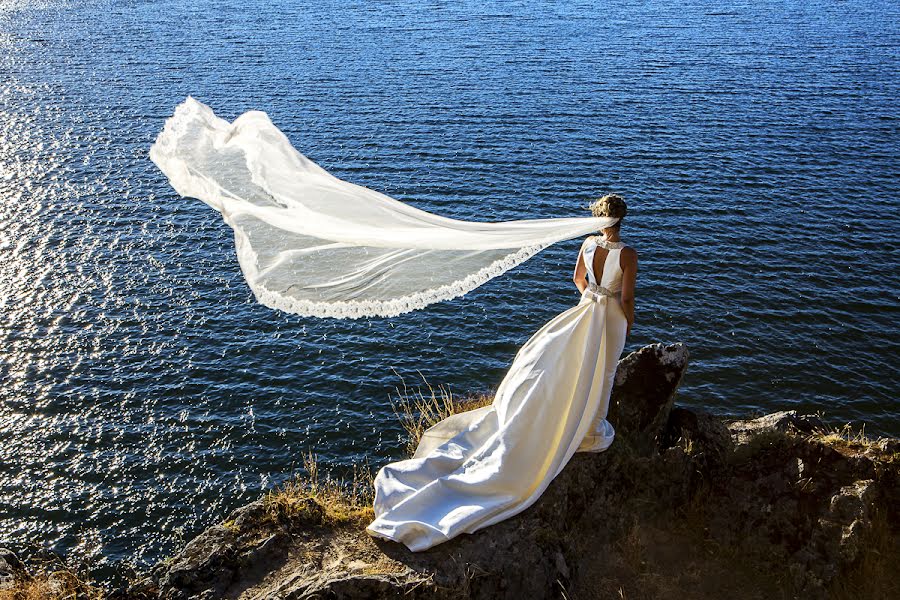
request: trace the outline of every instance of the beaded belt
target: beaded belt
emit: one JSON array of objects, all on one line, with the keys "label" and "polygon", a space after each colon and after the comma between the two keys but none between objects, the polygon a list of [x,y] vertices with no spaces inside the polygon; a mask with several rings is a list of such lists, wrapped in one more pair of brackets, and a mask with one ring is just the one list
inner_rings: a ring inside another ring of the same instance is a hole
[{"label": "beaded belt", "polygon": [[605,287],[589,282],[588,286],[585,290],[586,295],[589,291],[588,297],[590,297],[592,301],[597,301],[600,296],[616,297],[616,293],[612,291]]}]

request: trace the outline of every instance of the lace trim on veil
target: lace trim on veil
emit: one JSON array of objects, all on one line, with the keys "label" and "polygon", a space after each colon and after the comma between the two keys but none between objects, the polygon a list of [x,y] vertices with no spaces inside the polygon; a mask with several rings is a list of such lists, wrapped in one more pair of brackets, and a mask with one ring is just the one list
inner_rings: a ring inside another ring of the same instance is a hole
[{"label": "lace trim on veil", "polygon": [[288,297],[253,282],[251,276],[246,279],[259,303],[271,308],[278,309],[305,316],[358,319],[369,316],[392,317],[423,308],[433,303],[462,296],[498,276],[519,265],[550,245],[527,246],[498,260],[458,281],[435,288],[389,300],[361,301],[337,301],[319,302]]}]

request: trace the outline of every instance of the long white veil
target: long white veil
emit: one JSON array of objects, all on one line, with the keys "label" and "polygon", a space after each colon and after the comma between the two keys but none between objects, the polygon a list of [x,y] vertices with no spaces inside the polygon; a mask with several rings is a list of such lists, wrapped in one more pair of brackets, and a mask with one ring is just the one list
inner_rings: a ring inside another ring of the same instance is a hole
[{"label": "long white veil", "polygon": [[238,259],[244,276],[259,302],[270,307],[306,316],[350,318],[397,315],[464,294],[512,268],[553,243],[595,232],[616,222],[617,218],[585,217],[520,220],[490,223],[450,219],[420,210],[375,191],[336,178],[297,151],[263,111],[248,111],[230,123],[216,116],[210,108],[189,96],[167,121],[150,150],[150,159],[161,169],[181,196],[197,198],[219,211],[234,231]]}]

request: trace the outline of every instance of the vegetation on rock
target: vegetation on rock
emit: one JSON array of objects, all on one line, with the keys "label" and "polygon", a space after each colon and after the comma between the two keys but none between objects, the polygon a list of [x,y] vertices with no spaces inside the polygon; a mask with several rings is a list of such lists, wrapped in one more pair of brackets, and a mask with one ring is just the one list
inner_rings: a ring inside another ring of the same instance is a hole
[{"label": "vegetation on rock", "polygon": [[[322,475],[313,452],[304,457],[304,471],[202,533],[127,589],[106,594],[117,598],[430,598],[562,598],[566,599],[623,598],[769,599],[776,598],[865,599],[900,597],[898,531],[900,524],[900,446],[896,439],[873,439],[849,427],[830,428],[817,416],[785,411],[747,420],[728,420],[673,404],[688,358],[685,347],[652,345],[621,360],[609,412],[617,427],[616,441],[605,453],[576,453],[535,504],[514,517],[471,534],[465,534],[426,551],[413,553],[400,544],[370,537],[363,529],[372,518],[372,472],[368,464],[356,468],[350,483]],[[394,407],[409,436],[412,454],[423,431],[448,415],[490,404],[490,395],[455,399],[446,388],[400,389]],[[1,598],[93,597],[94,586],[25,596],[30,578],[11,574]],[[0,587],[5,570],[0,560]]]}]

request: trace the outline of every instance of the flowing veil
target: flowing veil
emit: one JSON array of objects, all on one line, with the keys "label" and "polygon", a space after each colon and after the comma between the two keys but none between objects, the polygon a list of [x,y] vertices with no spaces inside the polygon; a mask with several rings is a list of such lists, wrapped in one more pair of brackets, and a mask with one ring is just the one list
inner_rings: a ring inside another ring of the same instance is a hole
[{"label": "flowing veil", "polygon": [[197,198],[218,211],[234,232],[238,260],[244,276],[258,301],[269,307],[307,316],[347,318],[397,315],[464,294],[521,263],[553,243],[585,235],[614,224],[618,219],[605,217],[580,217],[481,222],[451,219],[420,210],[371,189],[336,178],[297,151],[263,111],[248,111],[230,123],[216,116],[209,107],[189,96],[166,122],[150,150],[150,159],[161,169],[180,196]]}]

